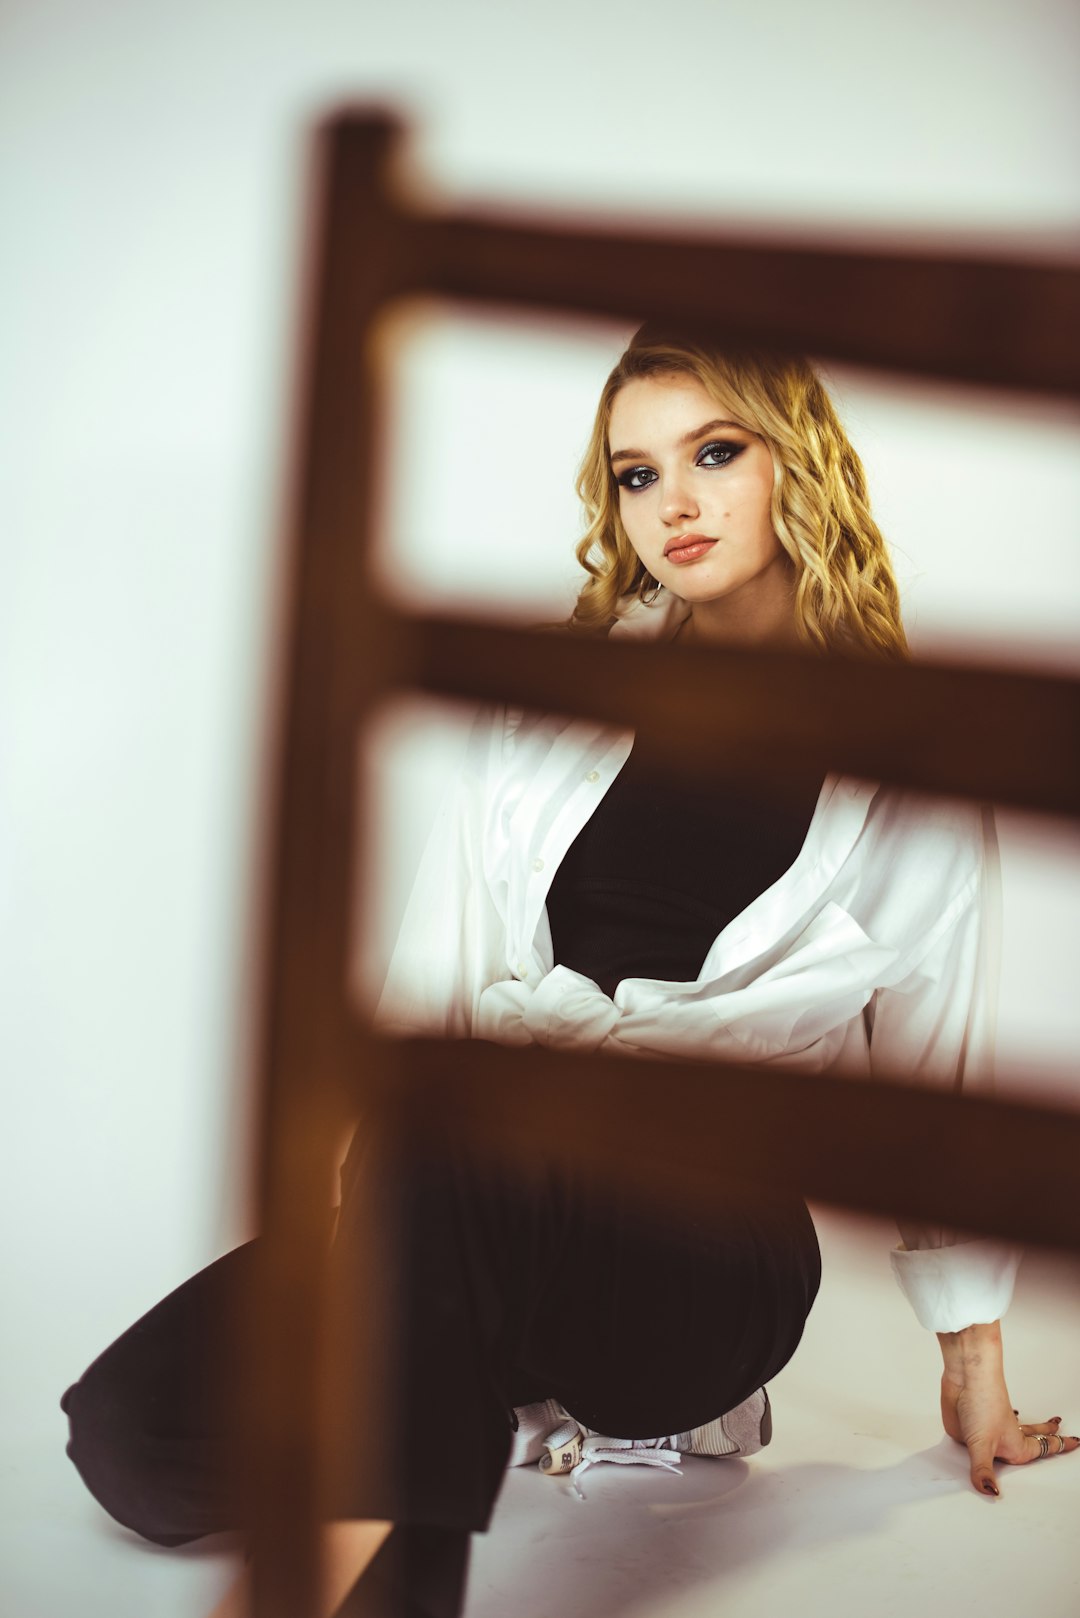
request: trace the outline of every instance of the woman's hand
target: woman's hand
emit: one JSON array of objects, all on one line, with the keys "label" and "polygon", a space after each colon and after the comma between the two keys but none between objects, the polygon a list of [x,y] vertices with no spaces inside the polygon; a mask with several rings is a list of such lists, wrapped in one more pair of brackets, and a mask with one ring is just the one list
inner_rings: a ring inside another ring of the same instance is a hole
[{"label": "woman's hand", "polygon": [[[941,1387],[941,1412],[946,1434],[969,1449],[972,1485],[978,1490],[996,1496],[1000,1493],[994,1474],[993,1463],[995,1458],[1012,1464],[1023,1464],[1080,1447],[1080,1438],[1059,1436],[1060,1418],[1023,1426],[1011,1404],[1004,1377],[1000,1322],[974,1325],[956,1333],[938,1333],[944,1364]],[[1038,1435],[1044,1435],[1048,1443],[1041,1445]]]}]

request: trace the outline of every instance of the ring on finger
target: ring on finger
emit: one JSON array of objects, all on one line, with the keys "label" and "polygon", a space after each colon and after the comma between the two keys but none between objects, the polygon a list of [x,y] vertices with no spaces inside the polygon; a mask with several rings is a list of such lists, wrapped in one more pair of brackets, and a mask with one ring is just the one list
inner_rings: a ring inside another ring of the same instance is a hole
[{"label": "ring on finger", "polygon": [[1039,1458],[1045,1458],[1049,1450],[1049,1439],[1048,1435],[1042,1434],[1034,1435],[1040,1447],[1040,1454]]},{"label": "ring on finger", "polygon": [[1064,1453],[1066,1440],[1060,1433],[1055,1436],[1057,1436],[1059,1446],[1058,1453]]}]

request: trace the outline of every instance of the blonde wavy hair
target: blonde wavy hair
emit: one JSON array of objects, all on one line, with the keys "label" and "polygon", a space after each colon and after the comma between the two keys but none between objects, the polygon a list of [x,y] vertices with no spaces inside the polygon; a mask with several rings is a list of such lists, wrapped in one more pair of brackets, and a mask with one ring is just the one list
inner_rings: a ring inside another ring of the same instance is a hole
[{"label": "blonde wavy hair", "polygon": [[823,651],[845,650],[889,658],[908,655],[897,587],[884,539],[872,516],[863,467],[817,374],[806,360],[748,352],[721,353],[679,333],[647,324],[639,329],[604,384],[590,440],[575,483],[589,522],[575,553],[588,575],[567,627],[582,632],[604,633],[634,599],[645,599],[660,588],[634,552],[619,516],[619,487],[610,466],[609,424],[614,398],[627,381],[681,373],[696,379],[733,420],[760,437],[771,451],[774,469],[771,517],[774,531],[796,570],[795,614],[798,636],[809,647]]}]

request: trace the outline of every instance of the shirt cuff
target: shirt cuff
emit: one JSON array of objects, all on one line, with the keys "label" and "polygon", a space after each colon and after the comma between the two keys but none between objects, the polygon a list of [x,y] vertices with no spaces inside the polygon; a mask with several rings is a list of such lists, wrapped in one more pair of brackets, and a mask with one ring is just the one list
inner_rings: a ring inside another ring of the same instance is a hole
[{"label": "shirt cuff", "polygon": [[977,1323],[989,1323],[1002,1317],[1010,1305],[1022,1252],[1020,1248],[990,1239],[979,1239],[950,1246],[911,1250],[901,1246],[891,1250],[890,1257],[894,1277],[923,1327],[934,1332],[955,1332]]}]

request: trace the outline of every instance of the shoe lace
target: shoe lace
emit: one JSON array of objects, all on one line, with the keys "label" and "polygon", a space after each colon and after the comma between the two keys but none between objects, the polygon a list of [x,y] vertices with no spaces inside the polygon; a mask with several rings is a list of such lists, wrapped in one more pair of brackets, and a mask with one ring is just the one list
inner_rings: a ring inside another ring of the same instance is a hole
[{"label": "shoe lace", "polygon": [[646,1465],[681,1474],[682,1456],[678,1449],[679,1442],[687,1435],[675,1434],[646,1439],[625,1439],[608,1436],[586,1427],[568,1415],[565,1422],[548,1435],[545,1441],[549,1459],[547,1470],[556,1470],[551,1461],[571,1445],[580,1445],[579,1457],[571,1468],[565,1472],[573,1493],[583,1501],[586,1497],[580,1485],[580,1478],[590,1466],[604,1462],[620,1465]]}]

